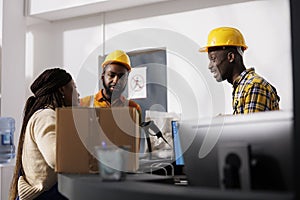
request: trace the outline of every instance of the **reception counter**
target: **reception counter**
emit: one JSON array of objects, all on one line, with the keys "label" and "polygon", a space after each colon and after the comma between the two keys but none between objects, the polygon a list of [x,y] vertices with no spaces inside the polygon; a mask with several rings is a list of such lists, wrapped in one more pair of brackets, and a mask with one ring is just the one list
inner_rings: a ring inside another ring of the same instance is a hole
[{"label": "reception counter", "polygon": [[111,200],[125,200],[129,199],[152,200],[190,200],[194,199],[201,200],[201,199],[208,200],[284,200],[293,200],[293,194],[289,193],[265,192],[255,192],[227,191],[215,189],[179,185],[175,185],[172,178],[163,176],[147,174],[127,174],[126,179],[127,180],[115,182],[103,182],[99,176],[90,174],[86,175],[72,174],[58,174],[58,188],[60,192],[70,200],[102,199]]}]

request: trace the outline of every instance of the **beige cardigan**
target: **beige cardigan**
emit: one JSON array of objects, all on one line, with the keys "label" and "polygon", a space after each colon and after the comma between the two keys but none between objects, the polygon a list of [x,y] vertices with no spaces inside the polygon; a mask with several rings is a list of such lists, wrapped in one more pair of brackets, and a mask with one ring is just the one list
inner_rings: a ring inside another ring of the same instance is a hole
[{"label": "beige cardigan", "polygon": [[31,199],[35,198],[43,192],[51,188],[57,181],[57,175],[54,170],[55,165],[56,153],[56,134],[55,130],[56,118],[56,114],[54,110],[50,109],[42,109],[34,113],[30,119],[26,128],[25,137],[23,146],[22,161],[24,173],[25,175],[20,177],[18,181],[18,191],[20,200]]}]

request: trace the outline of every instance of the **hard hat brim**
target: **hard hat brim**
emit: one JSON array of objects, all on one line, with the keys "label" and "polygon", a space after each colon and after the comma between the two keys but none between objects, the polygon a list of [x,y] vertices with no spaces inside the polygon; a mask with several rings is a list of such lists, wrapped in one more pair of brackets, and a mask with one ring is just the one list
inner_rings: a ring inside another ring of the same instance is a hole
[{"label": "hard hat brim", "polygon": [[131,66],[130,66],[126,63],[116,61],[112,60],[108,60],[102,63],[102,68],[103,68],[110,64],[115,64],[113,63],[118,64],[124,66],[128,71],[129,73],[131,70]]},{"label": "hard hat brim", "polygon": [[[199,52],[208,52],[208,49],[212,47],[223,47],[234,46],[232,45],[217,45],[215,46],[209,46],[201,47],[199,50]],[[239,47],[243,48],[241,49],[244,51],[248,49],[248,46],[244,45]],[[240,46],[235,46],[238,47]]]},{"label": "hard hat brim", "polygon": [[206,47],[202,47],[197,51],[202,52],[208,52],[208,48],[205,46]]}]

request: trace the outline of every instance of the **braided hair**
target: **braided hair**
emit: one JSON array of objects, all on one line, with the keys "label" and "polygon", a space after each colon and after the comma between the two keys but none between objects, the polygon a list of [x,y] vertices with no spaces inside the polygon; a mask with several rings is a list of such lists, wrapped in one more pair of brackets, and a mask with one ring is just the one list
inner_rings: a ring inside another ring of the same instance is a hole
[{"label": "braided hair", "polygon": [[17,188],[18,178],[21,172],[23,174],[22,167],[22,154],[25,132],[28,122],[32,115],[37,111],[41,109],[50,108],[55,110],[55,108],[65,106],[64,102],[63,95],[58,89],[68,84],[72,80],[72,76],[63,69],[59,68],[52,68],[46,70],[39,75],[34,81],[30,87],[31,90],[34,95],[29,97],[26,102],[23,113],[23,121],[20,134],[17,153],[16,158],[16,163],[15,167],[12,181],[10,189],[10,200],[15,200],[18,194]]}]

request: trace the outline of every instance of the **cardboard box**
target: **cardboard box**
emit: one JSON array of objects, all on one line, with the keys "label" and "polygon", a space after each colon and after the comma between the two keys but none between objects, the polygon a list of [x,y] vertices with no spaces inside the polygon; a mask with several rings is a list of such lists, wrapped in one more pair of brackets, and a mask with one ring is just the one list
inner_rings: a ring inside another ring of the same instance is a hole
[{"label": "cardboard box", "polygon": [[139,115],[136,109],[127,107],[109,108],[100,108],[66,107],[56,109],[57,124],[56,129],[57,134],[56,165],[56,172],[63,173],[99,173],[98,164],[94,148],[97,145],[102,145],[104,142],[106,145],[129,146],[130,148],[130,153],[127,164],[126,170],[130,172],[135,172],[139,166],[139,142],[140,140]]}]

